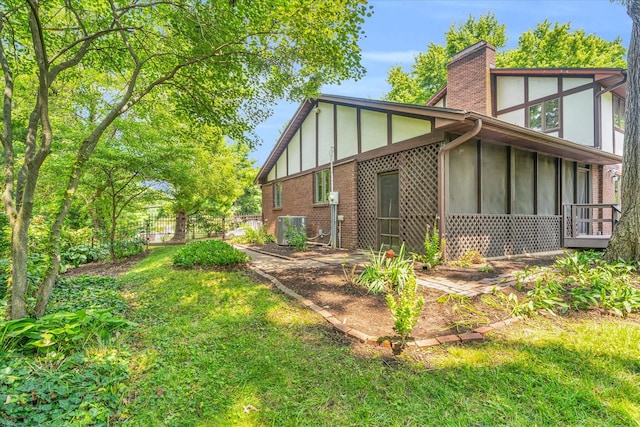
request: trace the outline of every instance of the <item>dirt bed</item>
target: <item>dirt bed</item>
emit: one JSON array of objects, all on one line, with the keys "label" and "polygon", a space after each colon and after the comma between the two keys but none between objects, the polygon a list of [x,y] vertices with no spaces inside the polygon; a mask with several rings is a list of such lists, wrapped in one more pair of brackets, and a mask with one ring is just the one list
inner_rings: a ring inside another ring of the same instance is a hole
[{"label": "dirt bed", "polygon": [[[352,283],[352,270],[350,266],[328,265],[317,268],[285,269],[269,272],[284,285],[326,309],[345,324],[369,335],[380,337],[392,337],[396,335],[393,329],[393,322],[384,295],[372,295],[364,288]],[[423,287],[419,287],[425,303],[420,319],[412,334],[416,338],[428,338],[456,333],[466,333],[477,327],[509,318],[511,314],[487,303],[487,297],[478,296],[469,298],[446,295],[444,291]],[[441,278],[456,282],[476,282],[483,279],[493,279],[498,280],[508,274],[535,266],[549,266],[556,260],[554,255],[539,257],[524,257],[501,260],[494,260],[466,267],[448,265],[429,270],[423,270],[418,265],[417,274],[425,278]],[[324,248],[312,248],[308,251],[298,252],[288,247],[269,244],[251,247],[265,253],[272,253],[282,257],[297,259],[305,258],[316,259],[328,254],[342,253],[348,256],[349,252]],[[353,272],[356,277],[363,269],[360,265]],[[505,292],[518,292],[511,288],[506,288]],[[480,268],[487,265],[491,266],[480,271]]]}]

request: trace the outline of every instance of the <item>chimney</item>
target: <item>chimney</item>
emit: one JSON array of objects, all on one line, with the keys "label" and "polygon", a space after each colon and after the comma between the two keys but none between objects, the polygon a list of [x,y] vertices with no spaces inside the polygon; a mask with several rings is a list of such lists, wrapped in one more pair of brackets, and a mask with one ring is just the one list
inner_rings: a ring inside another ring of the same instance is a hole
[{"label": "chimney", "polygon": [[473,111],[488,115],[492,114],[490,69],[495,67],[495,47],[483,40],[455,54],[447,66],[447,88],[446,103],[447,107]]}]

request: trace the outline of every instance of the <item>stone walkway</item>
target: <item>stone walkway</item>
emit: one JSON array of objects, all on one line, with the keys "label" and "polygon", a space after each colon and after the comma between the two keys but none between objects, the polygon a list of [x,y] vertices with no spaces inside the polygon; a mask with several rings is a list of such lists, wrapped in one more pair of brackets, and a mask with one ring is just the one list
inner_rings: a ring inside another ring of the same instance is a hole
[{"label": "stone walkway", "polygon": [[[289,269],[320,268],[326,265],[341,265],[345,262],[350,265],[359,264],[363,266],[368,262],[368,255],[363,252],[346,252],[342,254],[332,254],[322,255],[312,258],[295,259],[283,258],[242,247],[237,248],[251,256],[251,265],[266,273]],[[514,284],[514,280],[509,274],[476,282],[452,281],[443,278],[422,276],[418,273],[417,283],[423,286],[439,290],[448,293],[471,297],[481,294],[490,293],[495,289],[500,289]]]},{"label": "stone walkway", "polygon": [[[289,269],[312,268],[321,268],[326,265],[340,265],[344,263],[364,265],[368,260],[366,253],[346,253],[347,257],[342,254],[335,254],[316,257],[312,259],[291,259],[258,252],[242,247],[237,248],[248,254],[252,259],[250,264],[254,271],[268,280],[278,289],[304,306],[316,312],[332,325],[332,327],[350,337],[368,345],[390,348],[396,348],[397,345],[416,348],[424,348],[446,344],[464,343],[469,341],[484,340],[486,334],[509,325],[520,320],[520,317],[508,319],[485,326],[475,328],[472,332],[460,334],[453,334],[422,339],[418,338],[412,341],[404,343],[393,342],[389,337],[379,337],[371,336],[345,325],[330,312],[286,287],[275,277],[268,273]],[[485,292],[490,292],[494,287],[499,285],[506,286],[505,278],[496,278],[497,284],[483,283],[452,282],[441,278],[422,278],[418,279],[421,285],[441,290],[447,292],[470,296]]]}]

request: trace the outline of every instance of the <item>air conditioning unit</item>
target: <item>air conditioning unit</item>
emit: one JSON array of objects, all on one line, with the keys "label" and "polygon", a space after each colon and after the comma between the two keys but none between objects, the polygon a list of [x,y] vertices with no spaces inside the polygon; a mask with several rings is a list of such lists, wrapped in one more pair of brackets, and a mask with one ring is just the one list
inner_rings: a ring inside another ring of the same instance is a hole
[{"label": "air conditioning unit", "polygon": [[280,245],[288,245],[286,237],[288,229],[291,228],[295,229],[297,232],[306,234],[306,217],[302,216],[279,216],[277,219],[276,229],[277,239],[277,243]]}]

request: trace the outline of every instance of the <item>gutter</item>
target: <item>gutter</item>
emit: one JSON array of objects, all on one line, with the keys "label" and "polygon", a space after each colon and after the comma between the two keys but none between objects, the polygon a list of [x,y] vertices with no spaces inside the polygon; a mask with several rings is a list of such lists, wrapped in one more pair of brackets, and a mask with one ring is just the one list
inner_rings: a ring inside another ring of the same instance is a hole
[{"label": "gutter", "polygon": [[446,213],[446,189],[445,160],[445,156],[447,152],[453,149],[477,136],[482,128],[483,123],[481,118],[478,118],[475,122],[473,128],[456,138],[448,144],[442,146],[439,151],[438,162],[438,224],[440,235],[440,241],[443,257],[446,257],[445,239],[446,231],[446,221],[445,217]]}]

